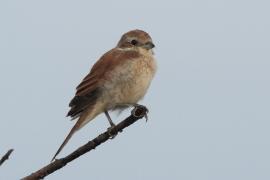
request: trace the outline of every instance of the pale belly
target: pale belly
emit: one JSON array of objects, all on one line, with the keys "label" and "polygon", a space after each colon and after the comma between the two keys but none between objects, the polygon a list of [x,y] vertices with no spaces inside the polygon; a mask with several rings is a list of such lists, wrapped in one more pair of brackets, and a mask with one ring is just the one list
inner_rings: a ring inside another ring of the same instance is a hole
[{"label": "pale belly", "polygon": [[143,98],[147,91],[149,87],[155,73],[156,67],[155,60],[152,58],[146,61],[140,60],[142,61],[132,61],[128,63],[124,64],[115,71],[111,76],[113,77],[111,81],[105,84],[104,89],[104,94],[103,98],[106,102],[106,109],[113,109],[122,104],[132,104],[136,103]]}]

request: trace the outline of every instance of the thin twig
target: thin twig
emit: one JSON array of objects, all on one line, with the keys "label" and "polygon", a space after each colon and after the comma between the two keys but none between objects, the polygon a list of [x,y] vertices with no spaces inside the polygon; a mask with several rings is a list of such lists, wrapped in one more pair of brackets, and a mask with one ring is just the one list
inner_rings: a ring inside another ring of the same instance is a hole
[{"label": "thin twig", "polygon": [[1,158],[0,162],[0,166],[7,160],[8,160],[10,155],[13,151],[15,149],[11,149],[9,150],[8,150],[6,154]]},{"label": "thin twig", "polygon": [[148,111],[146,107],[142,106],[138,106],[140,107],[137,107],[133,110],[131,115],[121,122],[109,130],[101,134],[97,137],[91,141],[90,141],[73,152],[65,157],[60,159],[57,159],[51,163],[37,171],[26,177],[22,178],[22,180],[38,180],[42,179],[48,175],[59,169],[63,167],[68,163],[79,157],[84,154],[94,149],[98,146],[106,141],[115,135],[119,132],[120,132],[125,128],[137,121],[137,120],[142,118],[145,117]]}]

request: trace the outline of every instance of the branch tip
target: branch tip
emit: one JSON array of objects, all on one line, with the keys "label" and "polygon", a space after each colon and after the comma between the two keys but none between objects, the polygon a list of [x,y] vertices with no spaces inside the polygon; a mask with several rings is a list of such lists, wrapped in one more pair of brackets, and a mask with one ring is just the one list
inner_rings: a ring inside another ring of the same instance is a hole
[{"label": "branch tip", "polygon": [[0,167],[7,159],[8,161],[9,157],[14,150],[15,149],[11,149],[9,150],[8,150],[6,154],[1,158],[0,163]]}]

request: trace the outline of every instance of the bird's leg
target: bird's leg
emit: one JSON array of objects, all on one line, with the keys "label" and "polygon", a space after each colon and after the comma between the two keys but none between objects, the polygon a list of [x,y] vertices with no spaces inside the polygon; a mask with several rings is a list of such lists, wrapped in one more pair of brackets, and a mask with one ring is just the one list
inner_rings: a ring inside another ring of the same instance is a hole
[{"label": "bird's leg", "polygon": [[107,110],[103,112],[105,113],[105,114],[111,126],[111,128],[110,126],[107,130],[110,136],[110,140],[111,139],[115,138],[117,134],[113,134],[112,135],[111,130],[115,125],[112,120]]},{"label": "bird's leg", "polygon": [[111,127],[114,127],[115,125],[112,120],[107,110],[104,112],[107,118],[109,123],[110,123]]}]

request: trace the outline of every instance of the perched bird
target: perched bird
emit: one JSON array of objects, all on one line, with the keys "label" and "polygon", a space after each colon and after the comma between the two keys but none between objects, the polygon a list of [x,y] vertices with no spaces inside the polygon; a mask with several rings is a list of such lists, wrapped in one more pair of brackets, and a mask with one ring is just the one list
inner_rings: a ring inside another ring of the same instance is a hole
[{"label": "perched bird", "polygon": [[72,136],[73,134],[98,115],[104,112],[111,126],[115,126],[111,119],[108,112],[109,110],[113,110],[126,108],[129,106],[136,106],[138,101],[143,98],[152,80],[157,68],[152,49],[155,47],[149,34],[141,30],[132,30],[122,35],[122,36],[116,47],[104,54],[94,65],[88,74],[77,87],[75,96],[71,101],[69,105],[70,109],[67,115],[74,119],[79,118],[60,147],[57,151],[52,160],[57,156]]}]

